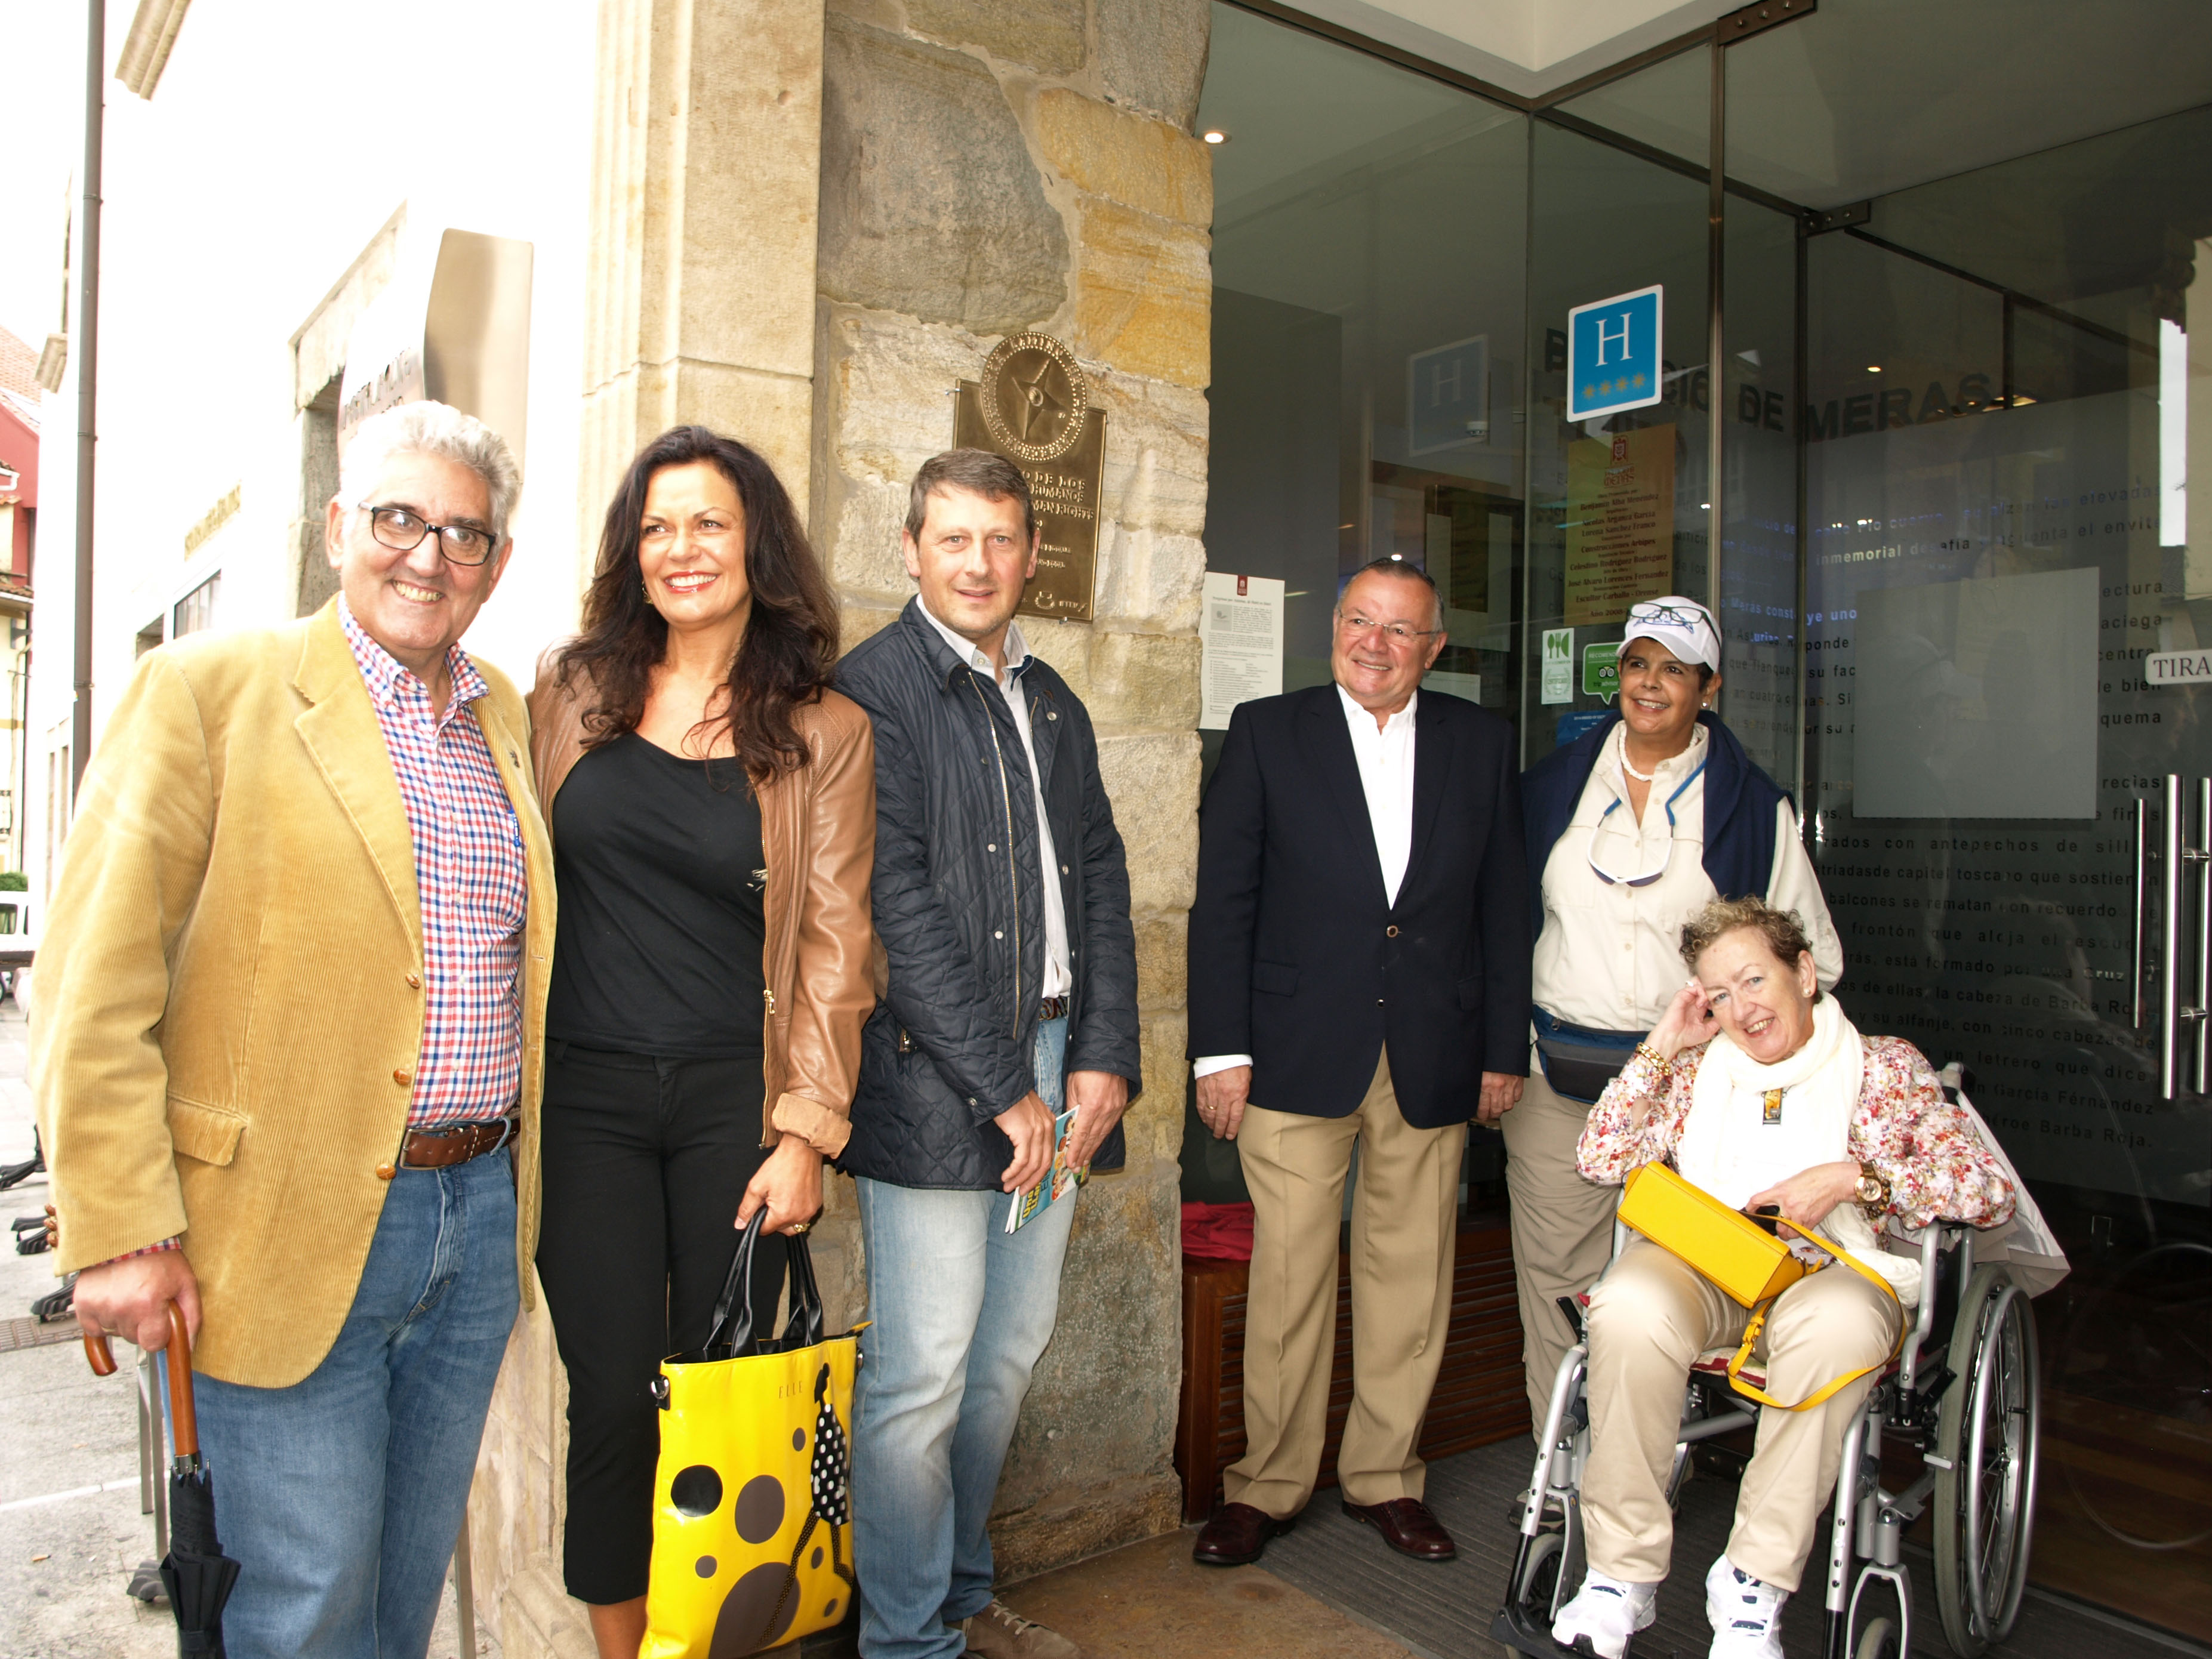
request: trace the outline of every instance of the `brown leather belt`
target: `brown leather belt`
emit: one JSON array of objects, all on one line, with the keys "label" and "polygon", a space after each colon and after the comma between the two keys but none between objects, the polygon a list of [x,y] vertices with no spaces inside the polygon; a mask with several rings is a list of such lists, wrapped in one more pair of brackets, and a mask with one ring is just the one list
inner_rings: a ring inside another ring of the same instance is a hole
[{"label": "brown leather belt", "polygon": [[519,1118],[512,1116],[465,1124],[447,1131],[410,1131],[404,1141],[400,1167],[413,1169],[441,1169],[460,1164],[508,1145],[519,1133]]},{"label": "brown leather belt", "polygon": [[1040,1020],[1049,1021],[1065,1018],[1068,1010],[1068,1000],[1064,997],[1047,997],[1041,1000],[1040,1009]]}]

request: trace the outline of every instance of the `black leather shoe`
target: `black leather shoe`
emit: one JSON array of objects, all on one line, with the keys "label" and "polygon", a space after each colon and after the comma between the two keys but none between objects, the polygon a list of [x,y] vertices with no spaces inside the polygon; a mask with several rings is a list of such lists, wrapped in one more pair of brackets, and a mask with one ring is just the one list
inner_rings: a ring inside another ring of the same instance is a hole
[{"label": "black leather shoe", "polygon": [[1215,1511],[1202,1530],[1193,1551],[1193,1560],[1200,1565],[1229,1567],[1258,1561],[1270,1539],[1287,1534],[1296,1525],[1296,1516],[1277,1520],[1254,1506],[1239,1503],[1226,1503]]},{"label": "black leather shoe", "polygon": [[1373,1505],[1360,1505],[1344,1501],[1344,1513],[1376,1528],[1392,1548],[1413,1559],[1433,1563],[1455,1559],[1456,1545],[1423,1502],[1403,1498]]}]

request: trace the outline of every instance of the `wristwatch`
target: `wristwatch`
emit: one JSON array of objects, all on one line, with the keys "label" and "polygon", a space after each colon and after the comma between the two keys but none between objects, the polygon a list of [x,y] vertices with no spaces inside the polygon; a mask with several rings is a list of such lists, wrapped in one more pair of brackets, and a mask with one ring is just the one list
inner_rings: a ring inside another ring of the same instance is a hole
[{"label": "wristwatch", "polygon": [[1855,1200],[1871,1222],[1876,1222],[1891,1208],[1893,1194],[1892,1184],[1870,1164],[1862,1163],[1860,1176],[1854,1192]]}]

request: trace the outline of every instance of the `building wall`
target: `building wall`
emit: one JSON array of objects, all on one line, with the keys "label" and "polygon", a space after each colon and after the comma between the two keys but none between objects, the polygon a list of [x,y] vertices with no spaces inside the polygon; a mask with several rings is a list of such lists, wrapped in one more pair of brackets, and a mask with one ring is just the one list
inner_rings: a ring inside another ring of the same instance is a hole
[{"label": "building wall", "polygon": [[[1093,1182],[1080,1203],[1054,1342],[1043,1359],[1001,1487],[994,1532],[1009,1578],[1176,1526],[1180,1493],[1170,1462],[1179,1378],[1178,1151],[1183,1103],[1183,939],[1195,857],[1199,599],[1207,438],[1210,161],[1190,132],[1207,47],[1206,0],[603,0],[599,41],[577,546],[580,583],[607,495],[635,445],[672,422],[698,419],[755,442],[809,505],[811,529],[845,602],[848,647],[890,621],[912,590],[896,552],[908,478],[951,438],[951,391],[1006,333],[1035,326],[1070,342],[1108,419],[1097,621],[1024,624],[1036,649],[1068,678],[1097,719],[1104,776],[1130,853],[1150,1091],[1129,1113],[1129,1169]],[[471,1517],[479,1606],[508,1655],[591,1653],[581,1609],[560,1590],[565,1388],[543,1309],[519,1328],[493,1407]],[[834,1324],[866,1317],[865,1267],[849,1182],[832,1176],[813,1249]]]},{"label": "building wall", "polygon": [[[222,574],[216,626],[255,626],[290,619],[299,605],[301,566],[322,558],[321,513],[303,463],[307,411],[317,389],[343,362],[346,325],[400,264],[430,254],[447,225],[529,240],[535,251],[528,465],[508,574],[467,638],[468,647],[526,682],[539,648],[572,627],[585,215],[593,50],[592,0],[542,0],[526,31],[498,0],[401,0],[301,8],[283,0],[240,0],[189,16],[151,100],[106,83],[93,660],[94,738],[131,675],[141,632],[210,574]],[[39,630],[32,671],[30,845],[33,900],[51,884],[47,825],[66,826],[66,801],[48,799],[49,775],[65,780],[71,703],[76,444],[46,445]],[[422,94],[427,74],[471,89],[428,118],[403,100]],[[73,432],[82,351],[72,348],[61,392],[46,404]],[[235,487],[240,504],[213,534],[187,548],[187,537]],[[107,0],[110,60],[130,28],[133,0]],[[241,76],[258,86],[324,89],[316,95],[240,98]],[[74,97],[63,153],[79,154]]]},{"label": "building wall", "polygon": [[[1148,1091],[1129,1112],[1127,1170],[1094,1180],[1082,1198],[1062,1289],[1059,1334],[1042,1360],[1002,1483],[995,1528],[1002,1572],[1014,1576],[1176,1526],[1180,1489],[1170,1462],[1180,1368],[1179,1143],[1182,1121],[1184,935],[1194,876],[1199,644],[1209,368],[1211,172],[1207,149],[1191,135],[1208,41],[1206,0],[831,0],[825,49],[813,525],[847,605],[848,644],[889,623],[913,590],[896,550],[914,470],[951,441],[951,392],[1005,334],[1034,327],[1069,342],[1107,418],[1096,619],[1091,624],[1023,620],[1031,647],[1066,676],[1098,722],[1103,774],[1129,851]],[[848,1183],[839,1182],[823,1253],[856,1307],[862,1263]]]}]

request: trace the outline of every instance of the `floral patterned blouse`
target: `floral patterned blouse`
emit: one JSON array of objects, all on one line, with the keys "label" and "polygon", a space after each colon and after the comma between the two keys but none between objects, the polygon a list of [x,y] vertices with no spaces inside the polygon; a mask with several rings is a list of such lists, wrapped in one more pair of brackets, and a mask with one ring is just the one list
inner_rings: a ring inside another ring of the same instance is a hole
[{"label": "floral patterned blouse", "polygon": [[[1936,1077],[1917,1047],[1900,1037],[1864,1036],[1862,1095],[1848,1134],[1849,1157],[1871,1166],[1891,1182],[1893,1218],[1907,1228],[1919,1228],[1937,1218],[1993,1228],[2012,1217],[2016,1196],[2008,1175],[1984,1146],[1968,1114],[1945,1098]],[[1672,1162],[1691,1107],[1693,1081],[1705,1050],[1702,1045],[1677,1054],[1669,1079],[1646,1054],[1637,1052],[1592,1109],[1577,1146],[1577,1170],[1584,1178],[1601,1185],[1621,1185],[1632,1171],[1652,1161]],[[1647,1112],[1641,1127],[1631,1124],[1632,1109],[1640,1104]]]}]

